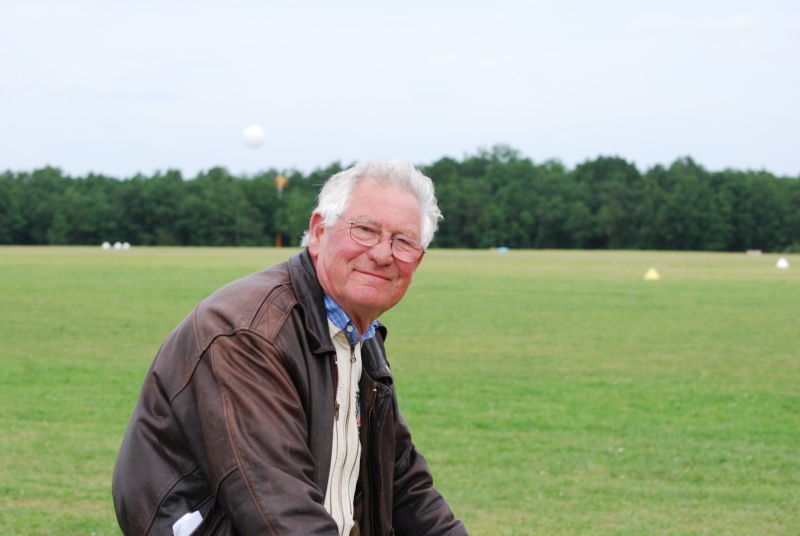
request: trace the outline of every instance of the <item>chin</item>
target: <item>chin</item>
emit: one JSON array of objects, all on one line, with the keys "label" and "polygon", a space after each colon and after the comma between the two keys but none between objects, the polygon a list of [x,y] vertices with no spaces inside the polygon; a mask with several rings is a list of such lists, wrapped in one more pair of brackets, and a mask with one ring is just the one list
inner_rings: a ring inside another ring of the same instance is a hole
[{"label": "chin", "polygon": [[353,296],[351,301],[363,310],[368,310],[384,312],[397,303],[396,301],[387,300],[387,293],[380,293],[376,295],[372,293],[369,295],[361,294],[357,296]]}]

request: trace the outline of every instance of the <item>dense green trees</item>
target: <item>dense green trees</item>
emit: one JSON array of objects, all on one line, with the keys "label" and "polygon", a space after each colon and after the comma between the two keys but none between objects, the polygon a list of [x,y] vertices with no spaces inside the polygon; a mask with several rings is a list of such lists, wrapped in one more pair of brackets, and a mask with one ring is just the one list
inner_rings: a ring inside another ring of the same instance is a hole
[{"label": "dense green trees", "polygon": [[[690,158],[680,158],[668,167],[658,165],[642,173],[632,164],[619,157],[602,157],[582,163],[570,170],[556,160],[536,164],[508,146],[498,146],[458,160],[446,157],[421,169],[435,180],[440,206],[445,216],[433,246],[455,248],[559,248],[741,251],[747,249],[800,251],[800,178],[780,178],[764,171],[708,171]],[[96,244],[119,241],[139,245],[237,246],[298,245],[322,182],[343,167],[336,163],[306,175],[285,171],[289,183],[279,197],[274,181],[280,172],[273,169],[250,177],[235,177],[222,168],[213,168],[188,181],[176,170],[122,180],[96,175],[74,179],[51,167],[29,172],[0,174],[0,244]]]}]

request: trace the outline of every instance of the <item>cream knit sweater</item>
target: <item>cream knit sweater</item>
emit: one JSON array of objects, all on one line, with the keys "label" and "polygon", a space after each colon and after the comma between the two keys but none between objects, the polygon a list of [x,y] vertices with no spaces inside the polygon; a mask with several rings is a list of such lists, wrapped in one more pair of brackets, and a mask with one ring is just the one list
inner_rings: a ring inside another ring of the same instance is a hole
[{"label": "cream knit sweater", "polygon": [[335,415],[334,423],[330,472],[325,497],[325,507],[336,521],[341,536],[349,535],[354,524],[353,515],[353,500],[359,473],[361,446],[359,438],[360,416],[360,397],[358,385],[362,370],[361,353],[361,342],[351,347],[346,333],[329,321],[330,334],[337,352],[336,362],[338,377],[338,384],[336,390]]}]

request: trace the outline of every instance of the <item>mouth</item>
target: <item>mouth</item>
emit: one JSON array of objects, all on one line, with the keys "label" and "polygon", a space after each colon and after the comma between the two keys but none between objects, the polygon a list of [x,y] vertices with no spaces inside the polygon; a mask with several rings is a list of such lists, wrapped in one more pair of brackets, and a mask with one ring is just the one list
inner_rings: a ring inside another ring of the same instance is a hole
[{"label": "mouth", "polygon": [[382,280],[387,281],[391,281],[391,278],[385,275],[375,272],[369,270],[355,269],[355,273],[356,272],[360,274],[369,278],[373,278]]}]

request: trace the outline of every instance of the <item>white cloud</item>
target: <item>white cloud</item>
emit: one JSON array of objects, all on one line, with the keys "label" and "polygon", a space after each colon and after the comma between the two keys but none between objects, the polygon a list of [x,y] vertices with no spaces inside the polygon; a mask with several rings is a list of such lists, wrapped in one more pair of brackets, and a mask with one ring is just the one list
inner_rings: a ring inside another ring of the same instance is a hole
[{"label": "white cloud", "polygon": [[747,28],[756,26],[760,21],[760,14],[753,12],[747,13],[738,13],[728,18],[728,24],[736,28]]}]

